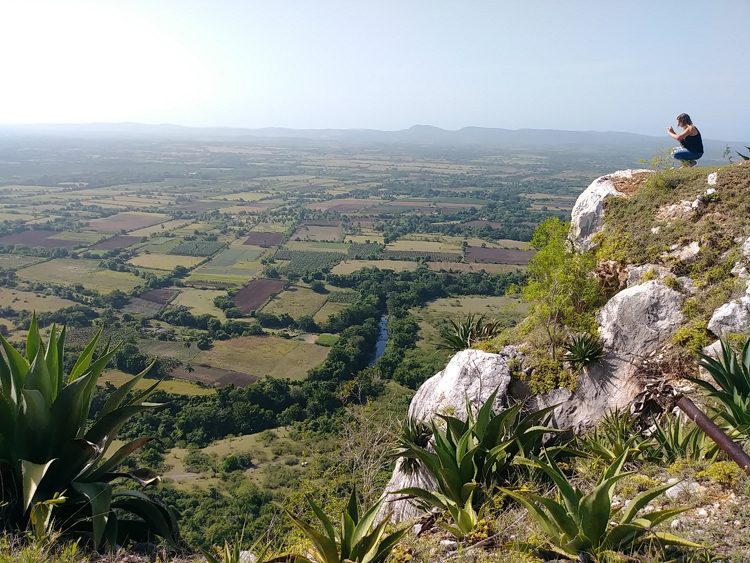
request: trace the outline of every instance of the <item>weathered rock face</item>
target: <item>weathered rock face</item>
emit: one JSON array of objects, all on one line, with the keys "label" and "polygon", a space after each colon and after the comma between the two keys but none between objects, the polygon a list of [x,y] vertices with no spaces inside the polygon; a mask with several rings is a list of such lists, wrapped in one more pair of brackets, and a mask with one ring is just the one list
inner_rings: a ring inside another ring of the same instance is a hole
[{"label": "weathered rock face", "polygon": [[594,274],[599,284],[600,289],[604,295],[612,295],[624,287],[629,278],[628,271],[621,267],[619,263],[613,260],[599,262],[595,268]]},{"label": "weathered rock face", "polygon": [[[448,414],[465,419],[466,415],[466,399],[476,409],[486,401],[495,389],[499,389],[496,399],[495,410],[502,410],[502,403],[511,381],[509,362],[517,353],[515,347],[508,347],[499,354],[491,354],[476,350],[464,350],[453,356],[446,368],[422,384],[412,400],[407,415],[422,420],[431,420],[437,414]],[[408,487],[434,488],[435,484],[427,473],[420,470],[414,473],[407,473],[403,471],[399,460],[385,491],[393,491]],[[407,501],[392,501],[399,496],[387,495],[387,499],[381,517],[389,511],[393,511],[392,520],[398,522],[417,516],[422,513]]]},{"label": "weathered rock face", "polygon": [[750,297],[745,296],[737,300],[724,304],[715,310],[708,324],[708,329],[718,337],[722,337],[732,333],[740,333],[744,332],[750,328]]},{"label": "weathered rock face", "polygon": [[633,361],[649,353],[676,330],[684,320],[681,310],[683,297],[680,293],[669,288],[660,281],[655,280],[631,287],[619,293],[607,302],[597,317],[597,321],[600,325],[600,335],[606,349],[615,353],[624,360]]},{"label": "weathered rock face", "polygon": [[596,179],[589,186],[578,198],[572,211],[571,220],[571,233],[575,247],[582,250],[589,250],[592,246],[591,237],[601,229],[604,213],[603,201],[610,197],[620,197],[627,195],[615,188],[615,180],[620,179],[631,179],[636,173],[649,173],[649,170],[622,170]]},{"label": "weathered rock face", "polygon": [[422,420],[431,420],[436,413],[440,414],[449,413],[453,416],[465,418],[466,398],[475,406],[483,404],[495,389],[500,388],[496,400],[498,411],[512,378],[507,363],[513,355],[512,349],[502,354],[491,354],[477,350],[464,350],[453,356],[445,369],[426,381],[419,389],[411,401],[408,413],[410,417]]}]

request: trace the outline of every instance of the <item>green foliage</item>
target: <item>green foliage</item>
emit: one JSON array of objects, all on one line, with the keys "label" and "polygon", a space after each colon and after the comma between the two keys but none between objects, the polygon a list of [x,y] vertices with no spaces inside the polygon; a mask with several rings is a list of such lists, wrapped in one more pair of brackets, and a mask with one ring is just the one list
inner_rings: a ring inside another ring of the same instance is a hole
[{"label": "green foliage", "polygon": [[[539,524],[547,537],[548,545],[555,552],[566,557],[575,558],[582,554],[588,554],[598,558],[619,551],[630,551],[643,542],[653,542],[691,547],[701,546],[666,533],[652,531],[653,527],[676,516],[688,509],[668,509],[655,511],[638,516],[639,512],[653,500],[663,494],[677,483],[665,485],[642,492],[628,503],[616,524],[611,526],[612,498],[616,482],[632,474],[621,472],[627,457],[627,452],[623,452],[602,472],[593,490],[586,495],[573,485],[553,460],[548,457],[536,460],[534,465],[544,471],[555,483],[558,491],[556,500],[519,490],[502,490],[528,509],[529,513]],[[529,549],[533,546],[521,546]]]},{"label": "green foliage", "polygon": [[676,291],[680,291],[683,289],[680,283],[675,277],[671,276],[667,276],[663,281],[666,286],[670,289]]},{"label": "green foliage", "polygon": [[377,258],[385,249],[385,245],[378,243],[351,243],[348,247],[347,254],[350,259],[370,259]]},{"label": "green foliage", "polygon": [[634,426],[638,416],[632,415],[628,411],[622,412],[615,410],[606,414],[596,429],[591,434],[580,437],[578,443],[581,450],[592,458],[602,460],[608,463],[612,463],[623,455],[626,461],[632,461],[648,459],[652,456],[653,441],[643,439]]},{"label": "green foliage", "polygon": [[577,371],[590,365],[599,363],[604,356],[604,350],[603,345],[596,336],[589,334],[581,334],[583,335],[574,336],[570,343],[565,345],[566,354],[564,358]]},{"label": "green foliage", "polygon": [[548,357],[543,350],[537,350],[532,357],[532,369],[529,375],[522,371],[518,373],[518,378],[527,384],[531,393],[536,395],[543,394],[557,388],[562,388],[575,389],[577,378],[575,373],[565,369],[563,363],[555,359]]},{"label": "green foliage", "polygon": [[718,388],[709,382],[698,379],[690,379],[704,389],[709,395],[720,403],[723,408],[714,409],[717,415],[725,421],[733,430],[746,438],[750,438],[750,338],[745,342],[739,355],[734,351],[726,339],[722,339],[721,343],[722,351],[720,358],[715,359],[699,353],[698,365],[707,370],[717,384]]},{"label": "green foliage", "polygon": [[[128,540],[139,541],[156,534],[170,541],[176,540],[177,525],[170,509],[139,491],[114,491],[111,482],[119,478],[129,478],[144,486],[156,480],[145,481],[135,474],[116,471],[126,457],[153,439],[139,438],[126,444],[108,458],[104,457],[123,424],[134,415],[160,406],[145,402],[160,382],[143,391],[128,395],[150,367],[111,394],[93,421],[88,419],[98,377],[118,351],[107,343],[95,356],[100,333],[84,348],[67,377],[63,373],[65,328],[58,334],[54,325],[46,346],[33,316],[26,345],[26,358],[0,336],[5,358],[0,357],[0,465],[3,498],[9,500],[0,509],[4,529],[24,528],[31,522],[38,531],[47,527],[53,512],[59,525],[72,534],[92,538],[94,547],[122,545]],[[118,512],[130,513],[127,518],[118,518]]]},{"label": "green foliage", "polygon": [[356,490],[352,489],[349,501],[342,515],[338,538],[331,521],[315,503],[308,496],[308,503],[323,526],[324,532],[320,532],[287,510],[287,514],[293,522],[315,546],[311,559],[297,555],[295,560],[319,563],[383,563],[393,548],[407,532],[408,528],[386,535],[386,529],[389,524],[390,512],[378,524],[373,527],[375,519],[379,512],[385,499],[383,498],[361,516],[356,494]]},{"label": "green foliage", "polygon": [[359,298],[357,292],[333,291],[328,294],[328,298],[327,301],[335,303],[339,303],[352,304],[356,302]]},{"label": "green foliage", "polygon": [[655,430],[651,437],[655,444],[653,457],[659,459],[661,463],[671,464],[680,459],[695,461],[706,459],[713,461],[718,454],[718,446],[697,426],[693,424],[690,426],[679,417],[669,416],[663,425],[656,421]]},{"label": "green foliage", "polygon": [[467,317],[457,322],[451,319],[444,325],[440,329],[439,334],[440,342],[437,349],[445,350],[454,353],[471,347],[478,342],[491,338],[497,334],[502,328],[499,322],[486,320],[484,315],[478,316],[470,313]]},{"label": "green foliage", "polygon": [[593,253],[573,253],[568,239],[569,223],[564,223],[556,218],[549,218],[536,229],[530,245],[538,251],[529,264],[527,272],[529,279],[527,285],[523,287],[522,294],[531,304],[531,314],[545,329],[550,345],[553,359],[557,360],[557,343],[555,332],[558,327],[565,326],[578,330],[583,319],[582,314],[592,311],[600,299],[598,283],[590,274],[595,266]]},{"label": "green foliage", "polygon": [[713,463],[706,469],[696,474],[696,478],[701,479],[706,479],[720,484],[727,487],[733,487],[741,479],[745,476],[744,472],[734,461],[721,461]]},{"label": "green foliage", "polygon": [[[597,246],[596,255],[597,261],[607,261],[612,260],[622,264],[628,263],[632,248],[632,244],[630,240],[630,234],[626,232],[605,231],[601,231],[592,236],[592,243]],[[651,270],[644,275],[643,281],[648,281],[645,276],[650,275],[649,279],[655,279],[655,273]]]},{"label": "green foliage", "polygon": [[[555,429],[546,426],[550,419],[554,406],[523,416],[521,402],[496,414],[492,410],[497,393],[496,389],[475,414],[468,400],[466,405],[467,417],[465,421],[448,415],[439,416],[445,424],[444,429],[433,420],[432,427],[434,453],[426,448],[402,438],[400,453],[401,457],[412,457],[418,460],[437,485],[437,492],[417,487],[406,488],[392,492],[416,498],[426,504],[450,512],[454,525],[444,525],[446,529],[459,538],[471,532],[480,520],[474,506],[481,506],[497,485],[502,482],[507,482],[511,475],[511,463],[519,456],[529,456],[537,454],[543,447],[546,435],[557,433]],[[560,451],[551,447],[550,452]]]},{"label": "green foliage", "polygon": [[[750,160],[750,156],[745,155],[736,151],[739,156],[744,160],[746,161]],[[750,151],[750,147],[746,147],[747,150]]]},{"label": "green foliage", "polygon": [[708,335],[706,320],[696,320],[677,330],[673,336],[673,342],[678,345],[685,347],[690,354],[695,355],[699,353],[704,347],[708,345],[711,341]]}]

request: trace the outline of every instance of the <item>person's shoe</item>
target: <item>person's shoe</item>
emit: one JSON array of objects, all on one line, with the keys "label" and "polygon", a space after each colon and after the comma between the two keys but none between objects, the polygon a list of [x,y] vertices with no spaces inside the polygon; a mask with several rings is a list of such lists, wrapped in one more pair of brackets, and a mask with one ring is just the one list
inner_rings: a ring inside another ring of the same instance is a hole
[{"label": "person's shoe", "polygon": [[698,163],[695,160],[691,160],[689,163],[690,168],[691,167],[693,167]]}]

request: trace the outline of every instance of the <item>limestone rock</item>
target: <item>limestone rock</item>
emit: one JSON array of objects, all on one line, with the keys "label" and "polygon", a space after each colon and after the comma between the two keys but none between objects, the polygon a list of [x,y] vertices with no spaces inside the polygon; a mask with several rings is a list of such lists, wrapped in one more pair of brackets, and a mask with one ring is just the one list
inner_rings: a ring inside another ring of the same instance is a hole
[{"label": "limestone rock", "polygon": [[740,250],[744,259],[747,261],[750,260],[750,237],[748,237],[744,242],[742,245]]},{"label": "limestone rock", "polygon": [[685,264],[693,263],[698,259],[700,252],[700,243],[696,241],[693,241],[684,246],[680,246],[676,245],[670,248],[670,252],[661,255],[665,258],[673,258],[680,261]]},{"label": "limestone rock", "polygon": [[423,383],[411,401],[408,413],[410,417],[422,420],[430,420],[436,414],[450,413],[454,416],[465,418],[466,397],[474,407],[484,403],[495,388],[500,388],[496,400],[496,410],[500,410],[502,402],[511,380],[511,376],[508,361],[515,355],[515,348],[507,351],[503,351],[499,354],[492,354],[477,350],[464,350],[453,356],[445,369]]},{"label": "limestone rock", "polygon": [[688,219],[692,217],[694,213],[693,202],[684,200],[677,203],[667,204],[658,209],[655,215],[655,219],[658,221],[668,221],[674,219]]},{"label": "limestone rock", "polygon": [[684,320],[681,310],[682,296],[679,292],[670,289],[660,281],[655,280],[631,287],[621,292],[608,301],[597,316],[597,321],[600,325],[600,334],[606,349],[615,352],[624,359],[634,361],[652,351],[676,329]]},{"label": "limestone rock", "polygon": [[717,181],[717,171],[713,173],[709,174],[707,178],[707,184],[712,186],[716,185]]},{"label": "limestone rock", "polygon": [[721,337],[731,333],[740,333],[744,332],[750,328],[750,297],[746,296],[739,299],[724,304],[715,310],[708,324],[708,329],[717,336]]},{"label": "limestone rock", "polygon": [[616,184],[618,180],[633,179],[635,174],[652,172],[648,170],[623,170],[610,175],[598,178],[591,183],[577,199],[571,214],[571,234],[575,248],[589,250],[593,246],[591,239],[594,234],[599,231],[602,225],[604,210],[603,201],[610,197],[624,197],[626,193],[617,189]]},{"label": "limestone rock", "polygon": [[[485,402],[495,389],[499,389],[494,407],[496,411],[502,410],[502,403],[511,381],[511,373],[508,365],[511,359],[518,355],[517,348],[510,346],[505,348],[498,354],[492,354],[477,350],[464,350],[453,356],[445,369],[423,383],[411,401],[407,416],[422,420],[431,420],[438,414],[448,414],[465,419],[467,397],[472,407],[477,408]],[[410,474],[401,469],[401,460],[398,460],[392,476],[385,490],[387,499],[379,517],[384,517],[387,512],[393,511],[391,521],[398,522],[420,515],[421,511],[408,501],[396,500],[399,496],[386,493],[408,487],[434,488],[435,484],[427,473],[422,470]]]}]

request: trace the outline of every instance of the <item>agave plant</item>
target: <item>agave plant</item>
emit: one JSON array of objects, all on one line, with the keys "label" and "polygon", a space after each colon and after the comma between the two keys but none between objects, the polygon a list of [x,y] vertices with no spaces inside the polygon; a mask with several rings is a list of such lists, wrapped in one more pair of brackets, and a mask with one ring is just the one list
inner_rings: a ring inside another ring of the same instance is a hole
[{"label": "agave plant", "polygon": [[728,341],[722,339],[721,343],[722,351],[721,356],[715,359],[699,353],[698,365],[706,369],[719,387],[718,389],[710,383],[699,379],[690,379],[707,391],[708,395],[715,399],[722,405],[724,409],[716,409],[716,414],[720,417],[736,432],[750,439],[750,338],[744,345],[739,355],[732,350]]},{"label": "agave plant", "polygon": [[597,428],[591,433],[578,439],[579,449],[590,457],[598,459],[611,463],[624,454],[627,461],[641,461],[653,458],[653,450],[655,443],[651,440],[643,438],[634,426],[638,415],[631,415],[628,411],[622,412],[616,409],[605,415]]},{"label": "agave plant", "polygon": [[287,513],[295,525],[305,534],[315,547],[311,559],[301,556],[293,557],[297,561],[312,563],[382,563],[388,556],[393,548],[407,532],[406,528],[387,535],[386,530],[390,520],[390,513],[383,518],[380,523],[373,527],[375,519],[381,508],[385,498],[382,499],[360,517],[360,513],[355,489],[353,489],[346,509],[342,515],[340,530],[337,534],[331,521],[316,504],[308,497],[308,503],[323,526],[325,532],[320,532],[287,510]]},{"label": "agave plant", "polygon": [[439,332],[440,343],[438,345],[438,349],[442,349],[451,352],[457,352],[469,348],[478,341],[484,340],[496,335],[502,328],[501,324],[497,321],[489,321],[485,319],[484,315],[478,316],[471,314],[462,320],[457,322],[449,319],[448,323],[442,326]]},{"label": "agave plant", "polygon": [[[593,490],[585,495],[577,488],[573,487],[567,477],[551,458],[537,459],[532,464],[545,472],[557,484],[558,491],[556,500],[517,490],[503,489],[504,492],[528,509],[529,513],[541,526],[548,539],[548,547],[553,551],[567,558],[575,558],[582,554],[589,554],[597,559],[609,552],[634,549],[640,542],[651,541],[687,547],[702,547],[667,533],[654,531],[653,527],[689,509],[687,508],[658,510],[639,516],[639,512],[648,504],[678,483],[664,485],[641,493],[628,503],[616,524],[610,524],[614,486],[621,479],[633,473],[621,471],[628,455],[624,452],[602,472]],[[515,544],[516,548],[531,550],[533,546],[526,544]]]},{"label": "agave plant", "polygon": [[669,416],[663,425],[656,421],[655,430],[651,436],[655,444],[654,455],[667,463],[671,463],[679,459],[689,459],[695,461],[706,459],[712,461],[717,457],[720,448],[697,426],[693,424],[688,431],[687,426],[679,417]]},{"label": "agave plant", "polygon": [[432,429],[428,424],[421,420],[409,416],[402,424],[400,434],[397,438],[397,442],[392,452],[393,457],[402,459],[400,467],[403,472],[410,474],[414,474],[421,465],[421,463],[418,458],[408,455],[412,446],[415,445],[422,448],[426,448],[432,436]]},{"label": "agave plant", "polygon": [[[120,478],[129,478],[144,486],[155,481],[144,481],[132,473],[116,472],[124,459],[152,439],[140,438],[121,447],[111,456],[104,458],[120,429],[132,415],[160,406],[144,402],[156,389],[158,383],[128,398],[129,393],[149,369],[136,376],[112,394],[94,420],[88,418],[97,379],[117,351],[107,343],[97,355],[96,350],[101,334],[101,330],[83,351],[67,377],[63,373],[64,328],[58,333],[54,324],[47,345],[42,340],[36,319],[32,317],[26,344],[26,358],[0,335],[5,358],[0,355],[0,490],[5,506],[0,501],[0,518],[5,529],[25,528],[31,523],[39,533],[40,527],[46,527],[54,513],[56,525],[71,533],[91,537],[94,547],[122,545],[128,538],[137,541],[155,534],[174,542],[177,532],[176,522],[169,508],[140,491],[113,492],[111,481]],[[125,513],[127,518],[118,518],[118,513]]]},{"label": "agave plant", "polygon": [[605,355],[603,345],[598,338],[590,334],[584,334],[573,337],[572,341],[565,345],[566,354],[564,358],[575,370],[579,370],[593,364],[598,364]]},{"label": "agave plant", "polygon": [[525,416],[521,415],[522,404],[517,404],[497,414],[493,413],[492,409],[498,390],[496,389],[478,411],[476,417],[468,400],[466,421],[450,416],[439,416],[445,423],[445,428],[441,428],[436,422],[432,422],[434,454],[423,446],[402,441],[401,456],[417,458],[437,484],[437,491],[432,491],[417,487],[410,487],[391,492],[419,499],[426,504],[449,512],[455,524],[442,526],[459,538],[471,532],[479,520],[475,507],[481,506],[489,492],[498,484],[508,479],[512,462],[518,456],[529,456],[539,453],[544,444],[545,436],[560,431],[547,426],[554,406]]}]

